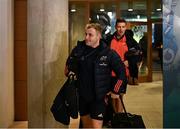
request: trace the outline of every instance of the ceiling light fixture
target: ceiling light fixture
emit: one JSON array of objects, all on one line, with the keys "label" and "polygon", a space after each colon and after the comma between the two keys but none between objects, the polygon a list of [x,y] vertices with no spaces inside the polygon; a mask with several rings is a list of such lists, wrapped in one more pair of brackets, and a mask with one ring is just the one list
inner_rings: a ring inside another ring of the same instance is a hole
[{"label": "ceiling light fixture", "polygon": [[71,7],[71,12],[76,12],[76,7],[77,6],[73,5]]},{"label": "ceiling light fixture", "polygon": [[128,11],[131,12],[134,10],[131,8],[129,8]]},{"label": "ceiling light fixture", "polygon": [[104,6],[104,4],[101,4],[100,7],[100,11],[103,12],[105,11]]},{"label": "ceiling light fixture", "polygon": [[162,7],[160,2],[158,6],[156,9],[156,11],[161,11],[162,10],[161,7]]},{"label": "ceiling light fixture", "polygon": [[130,0],[128,2],[128,11],[132,12],[133,10],[133,2],[134,1]]},{"label": "ceiling light fixture", "polygon": [[161,11],[161,8],[157,8],[156,11]]}]

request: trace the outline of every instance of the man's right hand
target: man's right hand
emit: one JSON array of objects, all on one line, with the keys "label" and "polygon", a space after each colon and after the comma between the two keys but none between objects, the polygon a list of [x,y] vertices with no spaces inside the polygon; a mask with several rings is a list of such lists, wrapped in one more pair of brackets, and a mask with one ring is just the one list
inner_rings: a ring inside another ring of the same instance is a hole
[{"label": "man's right hand", "polygon": [[128,61],[126,60],[125,59],[124,64],[126,67],[129,67]]},{"label": "man's right hand", "polygon": [[[77,80],[76,74],[74,72],[70,71],[68,74],[68,78],[69,77],[73,77],[74,80]],[[73,75],[74,76],[72,76],[72,75]]]}]

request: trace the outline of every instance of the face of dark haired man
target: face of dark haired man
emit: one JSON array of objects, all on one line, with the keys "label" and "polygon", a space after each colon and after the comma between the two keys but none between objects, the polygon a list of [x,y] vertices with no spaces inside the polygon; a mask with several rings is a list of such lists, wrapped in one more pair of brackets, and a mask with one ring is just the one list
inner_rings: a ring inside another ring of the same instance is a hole
[{"label": "face of dark haired man", "polygon": [[124,22],[118,22],[116,26],[116,29],[118,33],[121,37],[125,34],[126,28],[126,23]]}]

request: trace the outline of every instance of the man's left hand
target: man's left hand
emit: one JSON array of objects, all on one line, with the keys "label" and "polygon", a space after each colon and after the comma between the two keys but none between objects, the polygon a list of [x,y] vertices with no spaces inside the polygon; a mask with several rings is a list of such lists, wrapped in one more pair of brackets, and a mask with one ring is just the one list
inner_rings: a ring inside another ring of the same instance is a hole
[{"label": "man's left hand", "polygon": [[119,98],[119,94],[116,94],[110,91],[110,92],[107,93],[107,95],[111,95],[111,98],[114,99],[118,99]]}]

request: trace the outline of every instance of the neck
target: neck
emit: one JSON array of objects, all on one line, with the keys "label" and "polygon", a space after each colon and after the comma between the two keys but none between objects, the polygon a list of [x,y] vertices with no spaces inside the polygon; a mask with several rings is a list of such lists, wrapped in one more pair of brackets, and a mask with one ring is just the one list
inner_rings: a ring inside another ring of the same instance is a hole
[{"label": "neck", "polygon": [[120,36],[121,39],[124,35],[124,33],[119,33],[118,31],[118,35]]},{"label": "neck", "polygon": [[100,41],[99,39],[96,43],[92,44],[92,46],[90,47],[94,48],[98,47],[100,43]]},{"label": "neck", "polygon": [[99,46],[99,43],[95,44],[91,47],[94,48],[95,48]]}]

